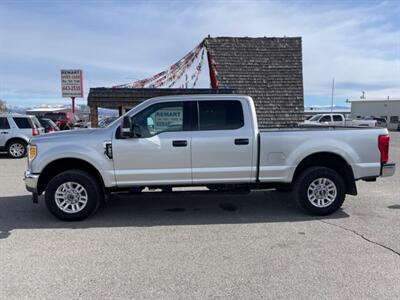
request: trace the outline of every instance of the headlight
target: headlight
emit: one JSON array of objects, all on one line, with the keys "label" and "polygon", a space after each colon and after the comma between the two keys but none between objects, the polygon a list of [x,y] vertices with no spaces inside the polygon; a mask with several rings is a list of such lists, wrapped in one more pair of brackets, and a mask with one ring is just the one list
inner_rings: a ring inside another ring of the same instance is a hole
[{"label": "headlight", "polygon": [[31,143],[28,147],[28,160],[31,161],[37,156],[37,146],[35,145],[31,145]]}]

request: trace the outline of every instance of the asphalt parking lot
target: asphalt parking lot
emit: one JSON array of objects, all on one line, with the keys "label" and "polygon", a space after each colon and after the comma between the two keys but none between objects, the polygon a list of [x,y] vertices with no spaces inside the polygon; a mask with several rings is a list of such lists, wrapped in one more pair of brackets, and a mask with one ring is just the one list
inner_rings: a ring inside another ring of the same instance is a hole
[{"label": "asphalt parking lot", "polygon": [[22,175],[26,165],[25,159],[12,160],[0,154],[0,298],[5,299],[123,299],[134,298],[147,299],[230,298],[253,299],[269,298],[324,299],[399,299],[400,292],[400,132],[393,132],[389,156],[399,165],[395,177],[380,179],[374,183],[358,182],[359,196],[348,196],[341,211],[324,218],[309,217],[299,210],[289,195],[271,191],[237,195],[204,195],[183,193],[178,195],[155,193],[135,196],[123,195],[115,196],[90,219],[76,223],[66,223],[57,220],[49,214],[42,201],[37,205],[33,204],[22,180]]}]

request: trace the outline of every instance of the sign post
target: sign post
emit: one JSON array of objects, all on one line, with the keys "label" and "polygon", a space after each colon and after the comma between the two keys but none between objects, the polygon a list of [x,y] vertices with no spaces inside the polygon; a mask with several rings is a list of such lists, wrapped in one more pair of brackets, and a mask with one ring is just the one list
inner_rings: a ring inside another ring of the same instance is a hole
[{"label": "sign post", "polygon": [[64,97],[71,98],[72,102],[72,113],[75,113],[75,98],[77,97],[82,98],[83,96],[83,75],[82,70],[61,70],[61,77],[62,97]]}]

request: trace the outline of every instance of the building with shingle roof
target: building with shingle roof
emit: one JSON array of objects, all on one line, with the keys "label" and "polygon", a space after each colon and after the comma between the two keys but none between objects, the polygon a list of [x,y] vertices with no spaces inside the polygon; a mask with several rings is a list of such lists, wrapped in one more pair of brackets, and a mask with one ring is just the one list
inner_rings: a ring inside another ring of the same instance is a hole
[{"label": "building with shingle roof", "polygon": [[165,95],[183,94],[234,93],[248,95],[254,99],[258,118],[259,126],[264,127],[291,127],[304,120],[303,78],[302,67],[302,46],[300,37],[271,38],[267,37],[254,38],[244,37],[207,37],[204,42],[207,52],[209,66],[211,89],[171,89],[165,88],[139,89],[131,88],[127,89],[109,88],[91,88],[88,98],[88,104],[91,109],[92,123],[95,127],[97,120],[97,107],[119,108],[121,113],[127,108],[131,108],[147,98]]}]

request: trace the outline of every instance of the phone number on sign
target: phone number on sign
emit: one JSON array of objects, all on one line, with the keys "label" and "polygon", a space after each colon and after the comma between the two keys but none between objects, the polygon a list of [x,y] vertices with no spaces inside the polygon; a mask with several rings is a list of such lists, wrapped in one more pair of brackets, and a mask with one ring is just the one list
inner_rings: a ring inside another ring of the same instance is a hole
[{"label": "phone number on sign", "polygon": [[63,86],[62,89],[64,91],[81,91],[81,87],[79,86]]}]

